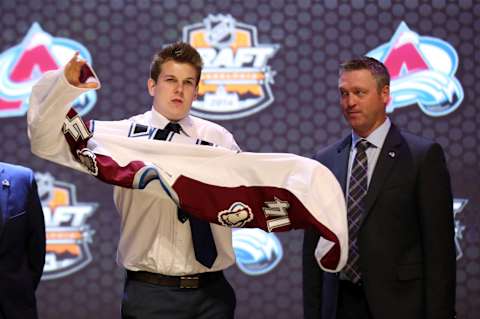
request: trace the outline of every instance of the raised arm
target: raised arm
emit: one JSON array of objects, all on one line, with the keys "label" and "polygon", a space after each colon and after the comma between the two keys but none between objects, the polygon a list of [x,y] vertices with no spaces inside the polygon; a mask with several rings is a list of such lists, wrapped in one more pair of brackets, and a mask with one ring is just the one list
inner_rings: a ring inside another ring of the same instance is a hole
[{"label": "raised arm", "polygon": [[64,75],[69,84],[78,88],[87,89],[95,89],[99,88],[99,83],[92,69],[88,65],[85,60],[79,58],[79,54],[77,51],[67,64],[64,69]]},{"label": "raised arm", "polygon": [[89,90],[100,88],[100,82],[91,68],[76,53],[63,69],[48,72],[34,85],[30,98],[30,106],[27,114],[28,128],[28,135],[30,140],[32,153],[42,158],[77,169],[83,170],[81,166],[73,159],[62,133],[62,127],[65,120],[65,116],[71,107],[74,100],[83,93]]}]

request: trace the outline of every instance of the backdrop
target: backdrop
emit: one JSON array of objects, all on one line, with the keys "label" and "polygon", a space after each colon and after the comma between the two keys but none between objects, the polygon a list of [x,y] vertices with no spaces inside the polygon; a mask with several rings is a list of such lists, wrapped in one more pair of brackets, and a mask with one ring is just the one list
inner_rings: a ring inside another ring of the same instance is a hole
[{"label": "backdrop", "polygon": [[[146,88],[150,58],[164,45],[179,40],[187,41],[199,48],[205,63],[199,99],[194,106],[193,113],[222,124],[233,133],[242,149],[257,152],[289,152],[309,157],[317,150],[349,133],[340,111],[337,87],[337,69],[340,62],[355,56],[368,54],[382,60],[392,73],[392,100],[388,108],[392,120],[403,129],[438,141],[445,149],[453,183],[457,254],[457,318],[477,318],[480,311],[479,201],[480,197],[478,162],[480,158],[479,103],[475,96],[480,93],[480,39],[475,30],[480,30],[480,5],[474,1],[355,1],[288,1],[284,0],[160,1],[52,1],[0,0],[0,108],[1,160],[28,166],[36,171],[48,232],[48,253],[44,276],[37,293],[41,319],[118,318],[124,273],[114,262],[119,232],[119,219],[112,202],[111,187],[91,178],[37,158],[30,153],[25,116],[31,86],[45,71],[61,67],[76,50],[93,65],[103,84],[101,91],[84,96],[75,103],[84,117],[107,120],[124,118],[147,110],[151,104]],[[274,235],[252,230],[234,232],[238,263],[226,272],[237,293],[236,318],[302,318],[301,265],[302,230]]]}]

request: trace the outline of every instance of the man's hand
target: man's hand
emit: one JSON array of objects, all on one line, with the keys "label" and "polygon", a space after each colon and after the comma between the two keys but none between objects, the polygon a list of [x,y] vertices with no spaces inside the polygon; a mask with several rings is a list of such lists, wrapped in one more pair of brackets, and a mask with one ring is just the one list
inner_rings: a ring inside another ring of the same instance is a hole
[{"label": "man's hand", "polygon": [[79,58],[79,52],[76,52],[72,58],[65,67],[64,72],[65,76],[67,80],[70,84],[79,88],[83,88],[94,89],[98,87],[98,82],[88,82],[82,83],[80,80],[82,67],[88,67],[85,60]]}]

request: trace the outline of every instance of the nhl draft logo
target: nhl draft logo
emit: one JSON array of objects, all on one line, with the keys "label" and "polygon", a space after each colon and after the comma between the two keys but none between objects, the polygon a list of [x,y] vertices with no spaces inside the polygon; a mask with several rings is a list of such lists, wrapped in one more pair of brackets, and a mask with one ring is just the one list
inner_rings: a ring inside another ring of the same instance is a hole
[{"label": "nhl draft logo", "polygon": [[94,232],[86,222],[89,217],[93,214],[97,207],[97,203],[81,203],[77,202],[75,185],[55,180],[53,176],[49,173],[42,173],[36,172],[35,175],[38,185],[38,192],[42,203],[45,220],[47,244],[46,247],[46,258],[42,280],[54,279],[64,277],[78,271],[86,266],[92,260],[89,245],[91,243]]},{"label": "nhl draft logo", "polygon": [[219,212],[217,218],[220,224],[229,227],[242,227],[249,222],[253,220],[253,214],[250,207],[240,202],[236,202],[231,205],[229,209]]},{"label": "nhl draft logo", "polygon": [[370,51],[367,55],[383,62],[389,70],[391,77],[391,99],[386,111],[392,113],[395,109],[417,104],[424,113],[433,117],[445,116],[458,108],[464,97],[463,89],[460,83],[454,76],[458,66],[458,57],[454,48],[448,43],[440,39],[426,36],[421,36],[409,29],[406,23],[402,22],[397,29],[390,42]]},{"label": "nhl draft logo", "polygon": [[[0,52],[0,117],[6,117],[23,116],[28,109],[28,100],[31,93],[32,86],[36,83],[45,72],[58,69],[64,66],[70,59],[76,51],[80,52],[81,57],[91,64],[92,60],[90,54],[84,46],[77,42],[70,39],[55,37],[43,31],[38,23],[34,22],[25,36],[16,46],[10,48],[3,52]],[[89,91],[78,98],[74,103],[74,107],[78,110],[80,114],[86,114],[94,105],[96,101],[96,93],[93,91]]]},{"label": "nhl draft logo", "polygon": [[230,15],[220,15],[208,15],[203,22],[187,26],[183,30],[183,41],[187,42],[197,49],[202,57],[204,65],[200,82],[197,100],[192,103],[192,114],[205,118],[221,120],[245,117],[255,113],[269,106],[274,99],[270,86],[273,82],[274,72],[267,63],[279,48],[276,44],[258,44],[256,27],[238,22]]}]

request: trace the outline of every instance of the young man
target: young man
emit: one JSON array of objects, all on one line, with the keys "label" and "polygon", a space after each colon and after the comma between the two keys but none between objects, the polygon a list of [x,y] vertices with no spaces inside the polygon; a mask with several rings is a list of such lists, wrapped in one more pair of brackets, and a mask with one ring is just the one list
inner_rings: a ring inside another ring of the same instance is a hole
[{"label": "young man", "polygon": [[[179,211],[174,203],[162,190],[160,184],[148,186],[158,188],[158,192],[147,192],[118,187],[114,187],[114,201],[121,218],[121,231],[117,260],[127,271],[122,310],[122,318],[234,318],[235,296],[232,288],[223,275],[222,270],[230,266],[235,262],[230,228],[206,223],[208,235],[205,242],[215,242],[208,263],[199,258],[192,239],[191,227],[198,223],[191,217],[188,221],[185,212]],[[172,131],[211,142],[230,149],[239,149],[232,135],[224,128],[214,123],[189,115],[192,103],[197,95],[202,66],[201,57],[195,49],[186,43],[176,43],[165,48],[155,55],[151,65],[150,78],[147,82],[148,93],[154,98],[151,110],[130,119],[141,125]],[[72,98],[87,90],[101,87],[98,79],[84,82],[81,73],[86,70],[85,61],[79,60],[77,53],[63,70],[48,73],[33,87],[28,118],[32,150],[36,155],[81,170],[79,163],[74,161],[60,129]],[[207,240],[211,230],[214,240]]]},{"label": "young man", "polygon": [[45,259],[46,244],[45,227],[42,206],[38,196],[37,187],[33,173],[30,169],[20,166],[0,162],[0,290],[0,319],[13,319],[17,318],[32,319],[38,318],[36,304],[35,291],[40,281],[43,270]]},{"label": "young man", "polygon": [[347,264],[340,273],[326,273],[321,271],[314,258],[314,251],[320,236],[312,231],[306,231],[304,241],[304,310],[305,318],[333,319],[337,318],[412,319],[454,318],[455,290],[455,257],[452,195],[449,175],[441,145],[408,133],[400,132],[385,114],[389,98],[390,77],[385,66],[373,58],[365,57],[346,62],[340,66],[339,88],[343,115],[352,128],[352,134],[317,153],[315,158],[329,168],[336,176],[346,193],[349,230],[349,256]]}]

